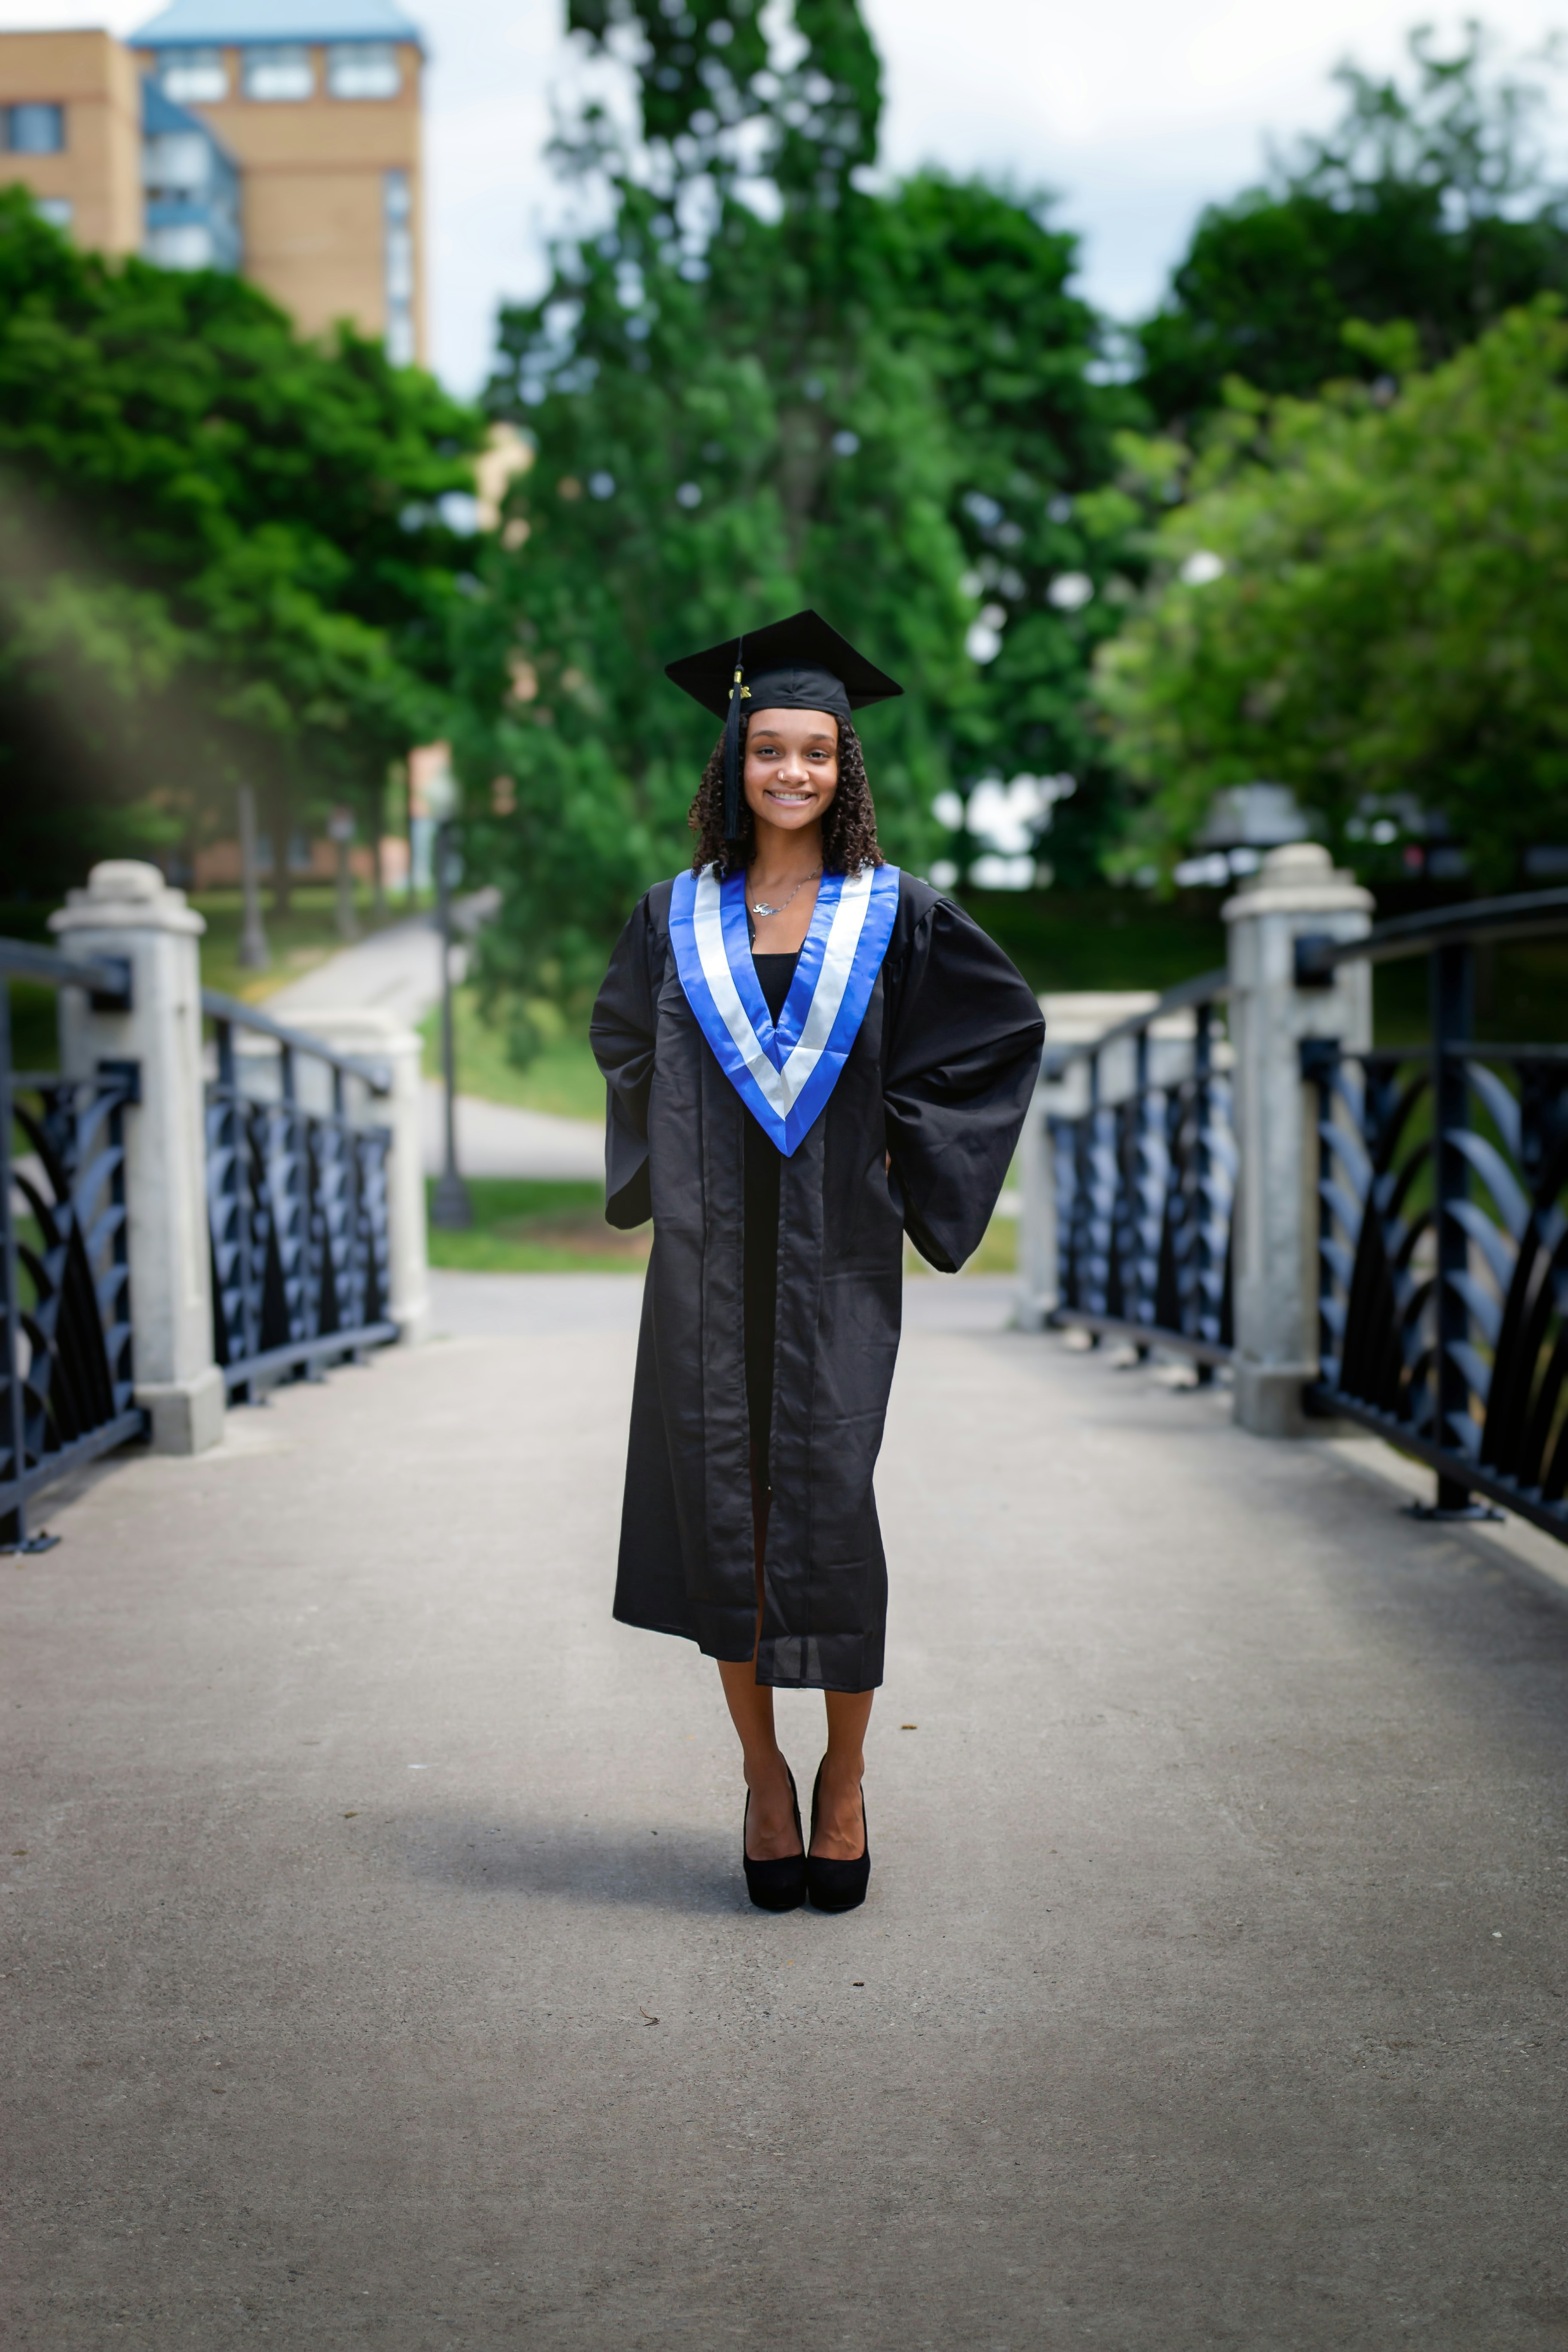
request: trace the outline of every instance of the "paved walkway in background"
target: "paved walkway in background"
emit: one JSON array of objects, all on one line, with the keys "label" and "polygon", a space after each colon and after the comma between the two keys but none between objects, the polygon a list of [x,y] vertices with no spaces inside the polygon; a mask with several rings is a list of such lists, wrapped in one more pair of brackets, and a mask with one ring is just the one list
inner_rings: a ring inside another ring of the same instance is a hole
[{"label": "paved walkway in background", "polygon": [[312,1013],[374,1010],[384,1012],[411,1027],[417,1027],[440,997],[440,942],[431,915],[410,917],[338,951],[299,979],[268,996],[264,1009],[277,1020],[306,1026]]},{"label": "paved walkway in background", "polygon": [[[564,1180],[605,1183],[605,1135],[603,1124],[516,1108],[459,1094],[456,1105],[458,1165],[463,1176]],[[429,1080],[423,1088],[421,1143],[426,1174],[438,1174],[445,1164],[445,1097],[439,1082]]]},{"label": "paved walkway in background", "polygon": [[[1004,1329],[1005,1286],[914,1281],[879,1484],[893,1584],[889,1674],[869,1735],[870,1901],[847,1918],[753,1912],[738,1872],[742,1784],[713,1669],[685,1645],[615,1626],[608,1616],[637,1293],[634,1279],[437,1278],[443,1339],[234,1415],[221,1452],[106,1466],[55,1511],[59,1549],[2,1571],[7,1693],[8,2344],[22,2352],[529,2347],[529,2352],[1037,2352],[1068,2348],[1531,2352],[1568,2343],[1563,2177],[1568,1605],[1482,1533],[1412,1523],[1384,1487],[1330,1452],[1239,1435],[1219,1400]],[[820,1700],[784,1695],[783,1734],[804,1790],[820,1750]]]},{"label": "paved walkway in background", "polygon": [[[438,1000],[440,989],[439,941],[431,917],[422,916],[391,927],[342,951],[268,999],[265,1010],[276,1019],[310,1028],[312,1015],[344,1010],[381,1010],[416,1028]],[[604,1181],[604,1140],[602,1125],[458,1095],[457,1108],[458,1154],[460,1170],[468,1176]],[[425,1171],[436,1175],[444,1166],[444,1095],[438,1081],[428,1080],[423,1089],[421,1140]]]}]

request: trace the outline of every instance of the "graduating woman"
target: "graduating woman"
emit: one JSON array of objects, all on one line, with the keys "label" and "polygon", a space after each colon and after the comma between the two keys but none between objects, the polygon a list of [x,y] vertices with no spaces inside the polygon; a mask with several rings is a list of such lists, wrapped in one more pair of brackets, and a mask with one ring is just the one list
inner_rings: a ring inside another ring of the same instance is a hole
[{"label": "graduating woman", "polygon": [[[619,938],[592,1021],[593,1048],[607,1082],[607,1218],[617,1228],[654,1222],[636,1373],[615,1613],[621,1622],[691,1639],[716,1660],[744,1762],[743,1866],[752,1899],[764,1908],[847,1909],[863,1901],[869,1874],[861,1746],[882,1670],[888,1580],[872,1487],[900,1333],[904,1234],[934,1268],[955,1272],[978,1246],[1009,1165],[1038,1069],[1043,1027],[1037,1002],[1009,961],[960,908],[883,860],[853,709],[902,692],[810,610],[670,666],[670,679],[726,722],[692,806],[693,869],[648,891]],[[775,1686],[825,1691],[828,1740],[813,1794],[809,1842],[773,1722]]]}]

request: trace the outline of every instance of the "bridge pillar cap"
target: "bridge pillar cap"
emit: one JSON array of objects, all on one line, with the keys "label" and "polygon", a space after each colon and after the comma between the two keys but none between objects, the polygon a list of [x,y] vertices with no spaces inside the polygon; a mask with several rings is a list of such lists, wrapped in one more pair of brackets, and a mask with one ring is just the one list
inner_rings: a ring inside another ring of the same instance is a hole
[{"label": "bridge pillar cap", "polygon": [[1357,884],[1350,872],[1334,868],[1328,848],[1317,842],[1302,841],[1278,846],[1265,856],[1257,873],[1244,880],[1222,909],[1222,919],[1228,923],[1268,914],[1328,915],[1342,913],[1370,914],[1375,903],[1371,894]]},{"label": "bridge pillar cap", "polygon": [[120,859],[101,861],[89,870],[86,888],[68,891],[67,905],[49,917],[49,928],[57,933],[130,928],[200,934],[205,930],[205,919],[187,905],[184,891],[169,886],[158,867],[146,861]]}]

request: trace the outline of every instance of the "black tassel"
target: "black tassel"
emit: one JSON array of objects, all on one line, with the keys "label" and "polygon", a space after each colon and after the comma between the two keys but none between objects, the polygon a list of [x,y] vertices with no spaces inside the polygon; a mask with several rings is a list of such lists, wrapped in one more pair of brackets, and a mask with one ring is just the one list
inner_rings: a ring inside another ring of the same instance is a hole
[{"label": "black tassel", "polygon": [[741,723],[742,698],[742,666],[743,638],[737,643],[734,674],[725,724],[722,761],[724,832],[726,845],[739,844],[742,839],[742,796]]}]

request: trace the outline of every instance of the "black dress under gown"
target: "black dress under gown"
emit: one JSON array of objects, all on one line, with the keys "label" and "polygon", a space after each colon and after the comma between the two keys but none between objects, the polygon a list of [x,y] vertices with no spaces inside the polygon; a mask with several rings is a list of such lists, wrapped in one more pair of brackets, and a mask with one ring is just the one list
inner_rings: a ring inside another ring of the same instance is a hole
[{"label": "black dress under gown", "polygon": [[[783,1155],[755,1118],[747,1118],[743,1130],[743,1307],[745,1377],[753,1472],[759,1495],[768,1489],[769,1426],[771,1422],[777,1272],[780,1174]],[[771,1018],[778,1023],[798,961],[798,953],[757,955],[753,950],[753,964]]]},{"label": "black dress under gown", "polygon": [[[592,1019],[593,1048],[607,1081],[606,1217],[619,1229],[654,1220],[634,1389],[615,1612],[620,1622],[687,1637],[722,1661],[752,1657],[761,1684],[862,1692],[882,1680],[888,1578],[872,1486],[900,1336],[905,1234],[937,1270],[954,1272],[978,1247],[1008,1169],[1038,1070],[1043,1025],[1035,998],[1004,953],[959,908],[909,874],[900,875],[892,931],[864,1017],[824,1108],[787,1159],[762,1133],[710,1046],[686,998],[669,938],[670,883],[648,891],[619,939]],[[757,1641],[751,1446],[753,1409],[765,1414],[769,1486],[761,1641]],[[774,1186],[772,1350],[757,1338],[758,1232],[767,1229],[747,1195]]]}]

